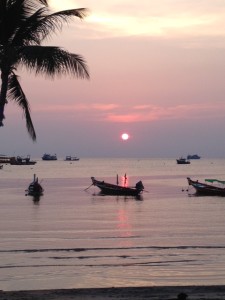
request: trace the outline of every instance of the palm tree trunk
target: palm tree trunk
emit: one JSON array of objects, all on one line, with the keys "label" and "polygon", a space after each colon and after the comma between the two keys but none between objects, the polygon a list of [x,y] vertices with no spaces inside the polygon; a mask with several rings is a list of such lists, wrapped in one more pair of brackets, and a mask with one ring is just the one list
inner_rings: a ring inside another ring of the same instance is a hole
[{"label": "palm tree trunk", "polygon": [[2,82],[0,94],[0,127],[4,126],[3,123],[3,119],[5,118],[4,113],[5,104],[7,103],[7,99],[6,99],[8,87],[8,77],[9,73],[7,72],[2,72],[1,77]]}]

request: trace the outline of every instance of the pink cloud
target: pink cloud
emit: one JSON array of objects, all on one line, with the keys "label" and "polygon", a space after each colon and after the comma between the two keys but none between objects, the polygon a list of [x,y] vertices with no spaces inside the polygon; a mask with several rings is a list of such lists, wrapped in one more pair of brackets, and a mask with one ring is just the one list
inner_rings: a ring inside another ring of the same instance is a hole
[{"label": "pink cloud", "polygon": [[118,114],[110,114],[105,117],[106,122],[107,121],[110,122],[119,123],[117,122],[122,123],[120,122],[125,123],[130,123],[137,122],[139,121],[141,116],[140,115],[130,114],[126,114],[122,115]]},{"label": "pink cloud", "polygon": [[95,104],[91,105],[94,109],[98,110],[105,111],[113,110],[119,108],[119,105],[117,104],[106,104],[98,103],[100,104]]},{"label": "pink cloud", "polygon": [[124,105],[120,105],[111,103],[107,104],[102,103],[84,104],[80,103],[75,105],[49,105],[42,107],[37,106],[32,108],[32,114],[38,113],[51,115],[53,117],[60,114],[67,115],[68,119],[70,117],[82,120],[89,120],[102,121],[114,123],[133,123],[150,122],[158,120],[166,120],[171,119],[175,120],[188,119],[200,119],[205,118],[220,117],[225,115],[225,103],[200,103],[194,104],[192,103],[183,105],[165,106],[160,106],[148,104],[142,104],[131,107]]}]

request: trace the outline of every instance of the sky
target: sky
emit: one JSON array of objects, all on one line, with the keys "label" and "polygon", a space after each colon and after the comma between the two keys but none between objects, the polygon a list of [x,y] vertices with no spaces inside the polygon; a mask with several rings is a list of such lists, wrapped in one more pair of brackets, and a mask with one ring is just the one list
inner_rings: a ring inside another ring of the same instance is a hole
[{"label": "sky", "polygon": [[[56,153],[60,158],[70,154],[82,157],[123,157],[146,158],[175,158],[192,154],[198,154],[205,158],[225,158],[225,0],[145,0],[141,1],[129,0],[85,0],[81,1],[67,0],[50,0],[49,4],[52,11],[84,7],[89,9],[89,15],[83,20],[75,19],[64,26],[62,30],[47,42],[51,45],[59,46],[71,52],[82,55],[87,63],[90,74],[90,80],[82,80],[68,76],[51,80],[44,77],[38,77],[24,69],[17,69],[21,84],[30,104],[32,118],[37,136],[35,144],[29,137],[21,110],[11,102],[7,104],[5,126],[0,129],[1,142],[0,153],[11,155],[18,155],[40,157],[45,153]],[[121,138],[122,133],[127,133],[130,138],[124,142]]]}]

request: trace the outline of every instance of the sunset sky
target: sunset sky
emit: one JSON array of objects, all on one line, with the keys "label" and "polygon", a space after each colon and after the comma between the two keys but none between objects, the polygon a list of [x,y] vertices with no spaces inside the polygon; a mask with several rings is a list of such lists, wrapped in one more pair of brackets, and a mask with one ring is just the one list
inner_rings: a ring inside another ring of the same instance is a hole
[{"label": "sunset sky", "polygon": [[[41,77],[36,77],[25,70],[18,70],[22,87],[30,103],[32,117],[37,135],[37,142],[33,144],[26,131],[26,126],[20,110],[12,103],[7,104],[5,126],[0,128],[1,140],[0,153],[22,155],[29,154],[34,157],[41,157],[44,152],[55,153],[60,157],[67,155],[76,155],[82,157],[145,157],[174,158],[196,153],[206,158],[225,158],[225,0],[145,0],[141,1],[127,0],[85,0],[81,1],[67,0],[50,0],[50,6],[52,11],[84,7],[89,8],[89,15],[82,21],[78,19],[64,26],[62,32],[52,37],[49,44],[63,47],[69,51],[83,56],[87,62],[90,73],[90,80],[79,80],[75,78],[67,77],[51,80]],[[125,131],[131,137],[124,141],[120,137]]]}]

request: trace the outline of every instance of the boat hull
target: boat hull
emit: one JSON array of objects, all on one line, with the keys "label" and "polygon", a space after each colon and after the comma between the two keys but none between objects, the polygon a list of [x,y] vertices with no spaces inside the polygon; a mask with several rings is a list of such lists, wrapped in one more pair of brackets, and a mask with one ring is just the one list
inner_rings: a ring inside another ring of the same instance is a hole
[{"label": "boat hull", "polygon": [[36,161],[32,161],[26,162],[22,161],[24,162],[14,161],[12,162],[11,160],[10,165],[32,165],[36,164]]}]

